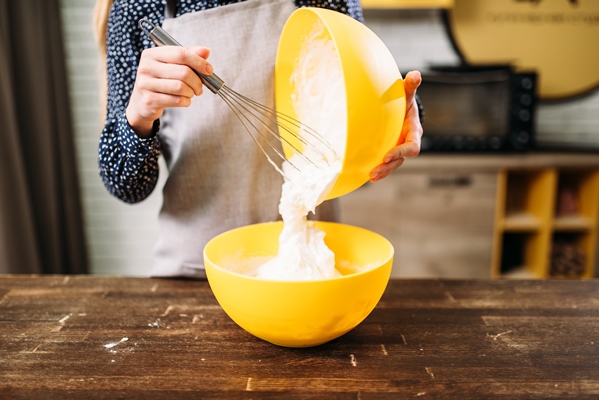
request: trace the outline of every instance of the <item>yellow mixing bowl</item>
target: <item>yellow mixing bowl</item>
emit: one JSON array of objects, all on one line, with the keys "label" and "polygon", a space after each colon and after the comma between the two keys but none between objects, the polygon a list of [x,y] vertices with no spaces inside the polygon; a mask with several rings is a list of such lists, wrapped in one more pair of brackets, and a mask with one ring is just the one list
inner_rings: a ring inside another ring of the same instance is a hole
[{"label": "yellow mixing bowl", "polygon": [[392,244],[385,238],[371,231],[348,225],[326,222],[310,222],[326,233],[325,242],[335,254],[337,268],[344,275],[331,279],[304,281],[286,281],[264,280],[250,277],[231,271],[239,266],[230,264],[236,260],[240,262],[257,257],[276,256],[278,249],[278,238],[283,226],[283,222],[271,222],[241,227],[224,233],[212,239],[204,248],[204,262],[209,283],[218,302],[233,321],[250,333],[273,344],[289,347],[306,347],[319,345],[341,336],[355,327],[366,318],[380,300],[390,277],[394,252]]},{"label": "yellow mixing bowl", "polygon": [[[370,170],[382,163],[386,152],[396,145],[399,139],[405,115],[406,103],[402,77],[393,57],[380,38],[363,24],[342,13],[325,9],[305,7],[296,10],[288,19],[281,34],[277,53],[275,69],[275,89],[277,111],[298,118],[293,103],[293,99],[296,89],[291,77],[298,64],[298,60],[301,52],[316,26],[324,25],[324,37],[334,43],[339,57],[345,85],[347,113],[347,139],[341,174],[327,197],[329,199],[339,197],[356,189],[368,181]],[[293,150],[284,144],[285,153],[289,157],[293,154]],[[294,142],[287,132],[282,131],[280,135]],[[326,84],[318,90],[327,91]],[[326,137],[326,133],[321,131],[321,135]]]}]

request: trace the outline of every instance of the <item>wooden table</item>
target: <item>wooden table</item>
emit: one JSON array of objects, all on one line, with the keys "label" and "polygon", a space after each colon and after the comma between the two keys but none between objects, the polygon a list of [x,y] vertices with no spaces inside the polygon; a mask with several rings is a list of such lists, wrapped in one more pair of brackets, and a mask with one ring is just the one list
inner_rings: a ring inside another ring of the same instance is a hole
[{"label": "wooden table", "polygon": [[354,399],[421,398],[425,399],[554,398],[599,399],[599,280],[580,281],[444,280],[392,280],[378,306],[362,324],[341,338],[318,347],[303,349],[280,348],[251,336],[233,323],[219,307],[206,282],[179,280],[85,276],[16,276],[0,276],[0,398],[75,398],[138,399],[167,398],[294,399]]}]

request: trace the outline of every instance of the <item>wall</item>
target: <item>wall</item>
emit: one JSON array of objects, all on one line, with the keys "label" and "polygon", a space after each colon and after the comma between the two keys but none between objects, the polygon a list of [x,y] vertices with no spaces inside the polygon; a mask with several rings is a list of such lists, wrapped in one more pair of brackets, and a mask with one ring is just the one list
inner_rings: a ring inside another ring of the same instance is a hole
[{"label": "wall", "polygon": [[[459,58],[452,49],[452,45],[445,32],[440,11],[434,10],[365,10],[365,23],[376,33],[381,37],[395,57],[401,71],[406,72],[410,69],[426,69],[429,64],[454,64],[459,62]],[[595,148],[599,147],[599,91],[595,91],[583,97],[566,101],[540,104],[538,108],[536,130],[538,141],[544,145],[560,148],[560,144],[567,144],[579,141],[594,144]]]},{"label": "wall", "polygon": [[[101,183],[97,170],[97,143],[103,124],[103,117],[100,112],[99,91],[99,59],[93,37],[91,20],[95,0],[61,0],[75,128],[86,227],[93,274],[147,275],[149,269],[151,250],[157,235],[156,221],[161,201],[160,189],[164,180],[164,172],[157,188],[150,198],[137,205],[127,205],[108,195]],[[394,55],[402,72],[406,73],[410,69],[423,69],[430,63],[457,63],[458,59],[445,35],[439,12],[435,11],[366,11],[365,16],[367,25],[381,37]],[[559,137],[565,132],[596,137],[599,124],[599,94],[595,93],[587,98],[563,104],[542,105],[539,110],[538,130],[548,135]]]},{"label": "wall", "polygon": [[156,190],[147,200],[136,205],[128,205],[109,195],[102,185],[98,172],[97,161],[98,140],[103,126],[103,118],[99,96],[99,67],[100,61],[92,30],[92,16],[95,0],[61,0],[61,5],[68,65],[78,161],[83,200],[84,214],[92,274],[146,275],[149,270],[151,251],[157,236],[156,220],[161,201],[160,190]]}]

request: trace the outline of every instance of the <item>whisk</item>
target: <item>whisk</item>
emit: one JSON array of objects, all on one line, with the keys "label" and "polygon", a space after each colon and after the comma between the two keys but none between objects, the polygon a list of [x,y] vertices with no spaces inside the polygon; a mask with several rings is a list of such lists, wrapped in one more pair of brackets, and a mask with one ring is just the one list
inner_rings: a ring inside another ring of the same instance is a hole
[{"label": "whisk", "polygon": [[[224,101],[236,115],[268,160],[281,175],[285,176],[283,171],[271,156],[280,158],[281,161],[287,161],[291,166],[300,171],[302,167],[291,161],[283,152],[281,144],[285,143],[305,162],[318,167],[320,162],[330,165],[329,160],[336,160],[336,152],[329,142],[317,132],[296,119],[265,106],[249,98],[238,93],[225,85],[224,81],[214,73],[207,75],[194,71],[200,78],[205,86]],[[145,19],[139,20],[139,26],[157,46],[169,45],[174,46],[182,46],[176,40],[160,27]],[[268,151],[258,137],[263,137],[265,143],[273,151]],[[280,135],[281,131],[287,132],[293,139],[289,140],[285,135]]]}]

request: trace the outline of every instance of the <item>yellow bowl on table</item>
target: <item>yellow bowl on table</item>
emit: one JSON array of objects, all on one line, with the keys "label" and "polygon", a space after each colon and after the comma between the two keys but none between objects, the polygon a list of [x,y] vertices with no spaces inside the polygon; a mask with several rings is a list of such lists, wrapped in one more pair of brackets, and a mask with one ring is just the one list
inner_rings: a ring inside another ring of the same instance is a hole
[{"label": "yellow bowl on table", "polygon": [[204,248],[204,260],[208,281],[217,300],[229,317],[242,328],[259,338],[277,345],[289,347],[306,347],[319,345],[341,336],[360,324],[376,306],[384,292],[390,276],[394,252],[392,244],[382,236],[368,230],[348,225],[328,222],[309,222],[325,232],[325,243],[335,253],[336,267],[343,275],[330,279],[303,281],[283,281],[259,279],[238,273],[246,260],[276,256],[278,249],[278,238],[284,224],[280,221],[250,225],[228,231],[212,239]]},{"label": "yellow bowl on table", "polygon": [[[368,181],[371,170],[382,162],[387,151],[398,143],[405,115],[406,102],[402,76],[392,55],[379,37],[363,24],[342,13],[326,9],[305,7],[296,10],[288,19],[280,37],[275,66],[275,94],[277,111],[300,120],[293,100],[299,92],[292,77],[300,64],[302,56],[314,41],[332,41],[336,49],[343,77],[345,96],[346,118],[346,143],[342,160],[342,171],[326,199],[339,197],[356,189]],[[324,84],[312,89],[315,98],[330,88]],[[287,157],[291,157],[294,151],[292,147],[282,142]],[[280,131],[281,136],[292,143],[297,143],[288,132]],[[318,58],[311,60],[313,71],[319,71]],[[315,30],[319,31],[319,36],[314,37]],[[323,137],[327,132],[319,132]]]}]

